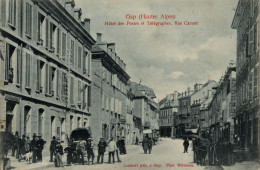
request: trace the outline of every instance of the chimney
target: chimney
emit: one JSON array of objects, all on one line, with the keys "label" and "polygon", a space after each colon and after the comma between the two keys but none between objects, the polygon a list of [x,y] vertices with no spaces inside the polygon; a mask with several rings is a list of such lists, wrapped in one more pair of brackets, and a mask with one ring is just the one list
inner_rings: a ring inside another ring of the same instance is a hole
[{"label": "chimney", "polygon": [[114,54],[115,51],[115,43],[109,43],[107,48],[111,49]]},{"label": "chimney", "polygon": [[188,95],[190,95],[190,91],[191,91],[190,87],[187,88]]},{"label": "chimney", "polygon": [[101,42],[102,33],[96,33],[97,35],[97,39],[95,39],[99,42]]},{"label": "chimney", "polygon": [[88,33],[90,33],[90,19],[87,18],[86,17],[82,23],[83,26]]},{"label": "chimney", "polygon": [[177,100],[178,98],[178,92],[176,91],[174,91],[174,100]]}]

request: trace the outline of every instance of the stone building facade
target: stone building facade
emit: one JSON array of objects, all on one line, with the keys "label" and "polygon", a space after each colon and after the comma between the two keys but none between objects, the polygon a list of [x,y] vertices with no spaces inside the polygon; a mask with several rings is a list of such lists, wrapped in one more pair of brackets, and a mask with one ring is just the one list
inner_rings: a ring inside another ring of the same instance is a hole
[{"label": "stone building facade", "polygon": [[91,112],[93,113],[91,116],[90,126],[92,134],[93,142],[98,143],[100,136],[107,140],[111,137],[115,138],[118,136],[125,137],[125,128],[127,109],[126,105],[127,99],[127,83],[130,78],[125,69],[126,65],[120,58],[116,53],[115,48],[115,43],[108,43],[102,42],[101,38],[102,34],[97,32],[97,40],[95,44],[92,49],[92,78],[93,82],[92,85],[91,98],[92,103]]},{"label": "stone building facade", "polygon": [[236,73],[236,77],[237,81],[236,86],[237,94],[236,92],[237,101],[236,110],[235,125],[235,129],[237,136],[239,139],[239,148],[241,148],[241,152],[243,150],[248,153],[252,150],[251,155],[254,159],[257,159],[259,154],[259,144],[260,139],[259,130],[260,126],[259,113],[259,34],[259,10],[260,2],[257,0],[239,0],[235,14],[233,20],[231,27],[237,30],[237,51],[236,62],[237,66]]},{"label": "stone building facade", "polygon": [[40,135],[47,143],[45,144],[49,147],[52,136],[56,136],[60,140],[66,143],[72,130],[78,127],[89,127],[90,108],[91,58],[91,47],[95,42],[89,33],[89,19],[82,20],[81,16],[82,12],[81,9],[75,9],[75,4],[73,0],[69,1],[35,0],[2,0],[0,3],[0,57],[0,79],[1,129],[13,132],[19,131],[19,135],[25,135],[31,138],[33,134]]}]

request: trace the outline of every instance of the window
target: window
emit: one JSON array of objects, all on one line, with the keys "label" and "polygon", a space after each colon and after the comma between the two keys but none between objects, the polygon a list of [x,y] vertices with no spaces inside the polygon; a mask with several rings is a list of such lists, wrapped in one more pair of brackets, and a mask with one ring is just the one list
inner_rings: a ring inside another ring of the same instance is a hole
[{"label": "window", "polygon": [[257,97],[258,95],[258,82],[257,84],[258,78],[258,67],[255,67],[254,70],[254,89],[252,90],[254,90],[253,94],[254,92],[254,97]]},{"label": "window", "polygon": [[74,103],[73,98],[74,82],[74,78],[72,77],[71,76],[70,89],[70,103],[73,104]]},{"label": "window", "polygon": [[82,65],[81,61],[82,53],[82,48],[80,47],[78,47],[78,68],[81,69],[81,63]]},{"label": "window", "polygon": [[25,32],[26,30],[26,36],[27,34],[30,38],[32,35],[32,6],[28,3],[26,3],[26,27]]},{"label": "window", "polygon": [[31,85],[30,79],[31,77],[31,55],[30,54],[26,54],[26,70],[25,85],[26,87],[30,87]]},{"label": "window", "polygon": [[62,33],[62,58],[65,59],[66,53],[66,34],[64,33]]},{"label": "window", "polygon": [[56,28],[56,26],[52,23],[50,21],[50,52],[54,52],[55,51],[54,44],[54,39]]},{"label": "window", "polygon": [[5,53],[5,80],[11,83],[13,82],[13,73],[12,58],[15,48],[15,47],[11,45],[6,43],[6,48],[3,50],[7,50],[3,53]]},{"label": "window", "polygon": [[84,51],[83,62],[83,74],[88,74],[88,72],[87,67],[86,67],[88,62],[87,59],[88,52]]},{"label": "window", "polygon": [[44,16],[40,13],[38,13],[38,43],[39,45],[43,45],[43,30]]},{"label": "window", "polygon": [[36,73],[37,71],[36,85],[36,90],[39,91],[40,91],[41,83],[41,61],[39,60],[37,60],[37,68]]},{"label": "window", "polygon": [[59,93],[60,93],[59,89],[60,77],[60,72],[57,68],[56,75],[56,97],[59,97]]},{"label": "window", "polygon": [[19,84],[20,84],[21,72],[22,65],[22,61],[21,50],[19,49],[17,49],[17,60],[16,75],[16,83]]},{"label": "window", "polygon": [[60,30],[61,29],[57,28],[57,33],[56,38],[57,36],[56,45],[56,50],[57,54],[60,54]]},{"label": "window", "polygon": [[81,83],[82,82],[78,81],[78,100],[80,103],[81,99]]},{"label": "window", "polygon": [[74,46],[74,42],[75,41],[71,40],[71,50],[70,61],[73,66],[74,64],[74,53],[75,55]]},{"label": "window", "polygon": [[67,89],[68,85],[66,84],[68,84],[67,80],[67,76],[66,73],[62,72],[61,82],[62,82],[61,92],[61,96],[64,103],[67,103]]},{"label": "window", "polygon": [[15,27],[16,25],[16,0],[9,0],[9,2],[8,7],[9,5],[8,12],[8,22],[11,26]]}]

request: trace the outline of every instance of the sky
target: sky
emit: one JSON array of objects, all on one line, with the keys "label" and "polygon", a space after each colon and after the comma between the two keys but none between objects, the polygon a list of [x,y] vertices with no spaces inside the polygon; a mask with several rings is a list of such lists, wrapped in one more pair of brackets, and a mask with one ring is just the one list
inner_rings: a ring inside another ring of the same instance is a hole
[{"label": "sky", "polygon": [[[231,25],[237,5],[238,0],[75,0],[76,8],[82,8],[82,17],[91,19],[90,33],[95,40],[96,38],[96,32],[102,33],[102,41],[116,43],[116,53],[126,64],[126,71],[130,76],[132,81],[137,82],[152,88],[157,96],[157,101],[163,99],[166,95],[175,91],[184,92],[189,85],[192,89],[195,83],[206,83],[209,79],[219,81],[220,77],[224,74],[230,60],[235,60],[236,56],[236,30],[231,29]],[[146,25],[140,26],[127,25],[121,26],[109,26],[105,25],[105,21],[118,22],[141,22],[137,19],[133,20],[125,18],[127,14],[138,16],[139,14],[152,15],[157,15],[160,19],[154,20],[161,22],[160,16],[163,14],[176,16],[176,18],[171,20],[167,20],[167,22],[184,21],[198,22],[198,25],[190,26],[185,25],[159,26],[150,26]]]}]

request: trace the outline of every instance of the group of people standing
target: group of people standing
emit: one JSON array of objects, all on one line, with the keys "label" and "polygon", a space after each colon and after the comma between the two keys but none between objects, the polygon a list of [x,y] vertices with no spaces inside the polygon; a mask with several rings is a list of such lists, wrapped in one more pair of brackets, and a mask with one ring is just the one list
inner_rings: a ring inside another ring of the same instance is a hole
[{"label": "group of people standing", "polygon": [[[24,159],[25,161],[26,157],[25,154],[32,153],[29,155],[32,155],[32,163],[41,162],[42,160],[42,151],[46,142],[40,137],[42,136],[36,136],[36,134],[33,135],[33,140],[30,140],[29,136],[22,135],[22,137],[21,139],[17,130],[13,138],[13,141],[10,141],[13,143],[12,150],[12,156],[16,156],[19,162],[20,161]],[[30,157],[29,160],[26,160],[30,162]]]},{"label": "group of people standing", "polygon": [[[87,154],[88,164],[94,164],[95,155],[94,152],[94,147],[92,142],[92,138],[88,138],[87,141],[84,140],[69,142],[68,146],[64,150],[67,154],[67,165],[69,166],[73,163],[84,164],[85,160],[84,159],[84,155]],[[104,163],[104,154],[107,149],[108,153],[108,163],[115,163],[115,155],[116,153],[117,161],[121,163],[120,157],[119,159],[119,154],[126,154],[125,143],[123,137],[121,140],[118,136],[116,141],[111,137],[109,141],[107,142],[101,137],[99,142],[97,146],[98,146],[98,149],[97,164]],[[63,153],[63,148],[60,143],[61,142],[57,142],[55,137],[54,136],[52,142],[51,140],[50,151],[50,161],[52,162],[54,161],[56,167],[63,167],[62,158],[61,160]],[[53,156],[55,156],[55,161],[54,159],[53,161]]]}]

